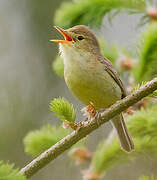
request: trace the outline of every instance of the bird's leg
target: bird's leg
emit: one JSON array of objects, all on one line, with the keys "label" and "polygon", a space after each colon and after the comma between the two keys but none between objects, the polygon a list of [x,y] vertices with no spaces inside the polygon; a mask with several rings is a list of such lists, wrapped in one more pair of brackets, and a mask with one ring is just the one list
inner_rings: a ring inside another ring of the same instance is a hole
[{"label": "bird's leg", "polygon": [[92,120],[97,116],[97,112],[93,103],[91,101],[89,105],[84,107],[81,111],[84,113],[82,114],[88,118],[86,119],[87,121]]}]

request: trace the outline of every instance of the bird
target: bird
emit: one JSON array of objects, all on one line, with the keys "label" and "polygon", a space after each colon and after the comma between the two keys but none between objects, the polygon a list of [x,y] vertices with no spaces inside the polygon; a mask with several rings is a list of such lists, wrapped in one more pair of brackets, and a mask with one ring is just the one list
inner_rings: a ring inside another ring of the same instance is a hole
[{"label": "bird", "polygon": [[[97,110],[107,108],[114,104],[117,101],[127,96],[126,90],[118,74],[109,60],[102,55],[100,46],[98,41],[95,35],[88,26],[82,25],[77,25],[65,30],[58,26],[54,27],[63,35],[64,39],[49,40],[53,42],[59,43],[59,50],[62,58],[64,62],[64,78],[66,83],[68,87],[72,92],[82,103],[90,108],[86,108],[92,110],[90,115]],[[134,144],[132,139],[127,129],[122,113],[114,117],[111,122],[116,130],[120,144],[121,149],[127,152],[131,152],[134,148]]]}]

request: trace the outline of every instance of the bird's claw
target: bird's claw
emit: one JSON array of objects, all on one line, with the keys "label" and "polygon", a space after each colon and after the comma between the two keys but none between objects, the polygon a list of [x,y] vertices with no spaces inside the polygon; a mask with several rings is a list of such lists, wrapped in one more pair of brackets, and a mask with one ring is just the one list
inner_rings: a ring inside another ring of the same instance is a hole
[{"label": "bird's claw", "polygon": [[91,101],[89,105],[84,107],[81,111],[83,112],[83,115],[87,117],[85,121],[87,122],[94,121],[92,120],[96,119],[97,124],[99,127],[101,123],[100,118],[101,120],[101,112],[105,110],[103,109],[101,109],[97,111],[96,110],[94,105]]},{"label": "bird's claw", "polygon": [[93,103],[91,101],[89,105],[84,107],[81,111],[83,112],[83,115],[87,117],[87,120],[91,120],[95,119],[96,115],[97,117],[97,112],[95,108]]}]

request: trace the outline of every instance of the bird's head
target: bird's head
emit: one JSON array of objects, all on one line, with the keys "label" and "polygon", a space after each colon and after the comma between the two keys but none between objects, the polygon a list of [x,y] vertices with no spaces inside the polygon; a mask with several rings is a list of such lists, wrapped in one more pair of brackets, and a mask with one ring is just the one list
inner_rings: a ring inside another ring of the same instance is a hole
[{"label": "bird's head", "polygon": [[49,40],[52,42],[60,43],[60,44],[63,48],[64,49],[69,49],[71,51],[76,51],[82,53],[80,52],[91,53],[99,53],[100,51],[99,43],[98,42],[95,35],[94,34],[87,26],[81,25],[79,25],[65,30],[57,26],[54,27],[63,35],[64,39],[65,40]]}]

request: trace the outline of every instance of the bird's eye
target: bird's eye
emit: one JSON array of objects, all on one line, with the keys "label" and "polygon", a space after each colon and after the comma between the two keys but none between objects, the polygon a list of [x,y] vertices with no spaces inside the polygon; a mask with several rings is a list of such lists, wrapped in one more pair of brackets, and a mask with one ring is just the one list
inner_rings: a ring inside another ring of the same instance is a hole
[{"label": "bird's eye", "polygon": [[82,36],[78,36],[78,40],[83,40],[85,38]]}]

